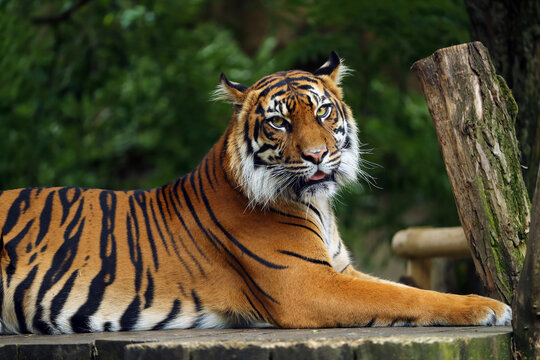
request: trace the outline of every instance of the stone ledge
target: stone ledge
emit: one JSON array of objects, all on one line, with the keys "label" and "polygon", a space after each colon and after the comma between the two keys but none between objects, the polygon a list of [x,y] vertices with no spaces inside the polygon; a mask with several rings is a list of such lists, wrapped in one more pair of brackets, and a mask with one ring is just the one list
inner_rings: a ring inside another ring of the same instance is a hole
[{"label": "stone ledge", "polygon": [[200,330],[177,330],[45,336],[35,335],[0,336],[0,359],[26,360],[55,359],[101,360],[116,359],[136,360],[143,359],[177,359],[188,360],[211,359],[321,359],[363,360],[400,358],[407,359],[481,359],[506,360],[511,358],[510,338],[511,327],[416,327],[412,328],[351,328],[306,330],[262,329]]}]

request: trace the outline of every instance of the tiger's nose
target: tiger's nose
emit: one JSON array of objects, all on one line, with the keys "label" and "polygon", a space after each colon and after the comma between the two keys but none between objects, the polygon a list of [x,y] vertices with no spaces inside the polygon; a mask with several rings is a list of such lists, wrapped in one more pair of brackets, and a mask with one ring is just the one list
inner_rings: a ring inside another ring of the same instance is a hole
[{"label": "tiger's nose", "polygon": [[323,146],[323,148],[316,150],[310,150],[306,151],[301,154],[302,158],[315,164],[320,164],[324,156],[327,152],[327,148]]}]

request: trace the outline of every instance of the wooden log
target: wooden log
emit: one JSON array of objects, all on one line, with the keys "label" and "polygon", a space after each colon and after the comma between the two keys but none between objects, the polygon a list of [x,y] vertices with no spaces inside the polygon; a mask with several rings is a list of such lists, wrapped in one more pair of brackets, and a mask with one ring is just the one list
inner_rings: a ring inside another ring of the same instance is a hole
[{"label": "wooden log", "polygon": [[470,257],[470,252],[465,235],[462,227],[436,228],[426,228],[421,227],[417,228],[410,228],[399,231],[393,236],[392,243],[392,250],[400,257],[409,259],[420,258],[443,257]]},{"label": "wooden log", "polygon": [[518,150],[514,127],[517,107],[504,80],[495,73],[486,48],[480,42],[476,42],[440,49],[429,57],[416,62],[412,67],[421,84],[437,134],[443,157],[454,195],[460,219],[468,241],[476,268],[487,289],[492,296],[496,296],[496,290],[505,303],[510,303],[523,263],[530,220],[530,204],[521,173]]},{"label": "wooden log", "polygon": [[513,319],[515,350],[518,355],[517,359],[526,360],[540,359],[540,169],[537,174],[536,189],[534,195],[532,211],[531,227],[527,247],[527,251],[513,306]]},{"label": "wooden log", "polygon": [[407,276],[409,276],[417,287],[428,290],[431,289],[432,275],[432,262],[430,258],[412,258],[407,261]]}]

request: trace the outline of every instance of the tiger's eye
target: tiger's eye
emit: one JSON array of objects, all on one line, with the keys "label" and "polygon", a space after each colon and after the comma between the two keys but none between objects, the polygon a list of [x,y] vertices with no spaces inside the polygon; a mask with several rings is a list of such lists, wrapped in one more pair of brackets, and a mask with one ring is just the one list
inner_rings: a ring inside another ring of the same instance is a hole
[{"label": "tiger's eye", "polygon": [[283,118],[277,117],[275,117],[271,119],[270,118],[269,122],[274,128],[278,129],[282,129],[285,125],[285,121]]},{"label": "tiger's eye", "polygon": [[326,105],[319,107],[316,112],[316,116],[320,118],[324,118],[328,116],[330,112],[330,107],[329,105]]}]

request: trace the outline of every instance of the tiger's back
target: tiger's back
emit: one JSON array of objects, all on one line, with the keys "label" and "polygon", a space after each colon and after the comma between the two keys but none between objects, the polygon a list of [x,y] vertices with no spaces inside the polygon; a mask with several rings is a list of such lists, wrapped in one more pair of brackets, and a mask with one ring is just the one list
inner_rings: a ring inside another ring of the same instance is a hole
[{"label": "tiger's back", "polygon": [[[172,184],[151,190],[133,191],[115,191],[72,187],[56,188],[34,188],[5,191],[0,195],[0,216],[4,245],[0,259],[2,290],[2,323],[4,332],[68,333],[73,332],[144,330],[148,329],[232,326],[234,319],[224,316],[225,311],[214,312],[210,303],[220,299],[215,293],[231,297],[227,292],[210,287],[211,283],[226,284],[231,290],[238,279],[231,279],[222,269],[217,231],[210,224],[209,215],[197,210],[203,201],[212,202],[212,194],[206,189],[204,195],[192,187],[204,179],[187,176]],[[201,242],[200,235],[206,232],[210,237]],[[219,187],[217,174],[211,186]]]}]

